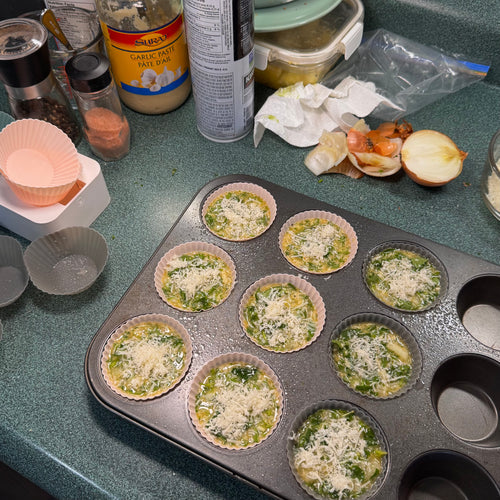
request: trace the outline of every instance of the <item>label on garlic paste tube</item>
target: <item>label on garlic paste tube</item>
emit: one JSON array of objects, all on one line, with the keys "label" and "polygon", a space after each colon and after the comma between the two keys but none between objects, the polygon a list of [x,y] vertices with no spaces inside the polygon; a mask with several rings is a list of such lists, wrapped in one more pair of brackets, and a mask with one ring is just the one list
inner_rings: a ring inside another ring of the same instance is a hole
[{"label": "label on garlic paste tube", "polygon": [[184,0],[184,12],[194,98],[195,102],[197,123],[200,133],[210,139],[220,142],[234,141],[246,135],[252,129],[254,113],[254,50],[253,0]]},{"label": "label on garlic paste tube", "polygon": [[179,15],[169,23],[154,30],[129,32],[112,28],[101,22],[101,26],[106,44],[107,52],[115,81],[124,90],[133,94],[146,96],[163,94],[178,88],[189,77],[188,61],[185,38],[183,30],[183,17]]}]

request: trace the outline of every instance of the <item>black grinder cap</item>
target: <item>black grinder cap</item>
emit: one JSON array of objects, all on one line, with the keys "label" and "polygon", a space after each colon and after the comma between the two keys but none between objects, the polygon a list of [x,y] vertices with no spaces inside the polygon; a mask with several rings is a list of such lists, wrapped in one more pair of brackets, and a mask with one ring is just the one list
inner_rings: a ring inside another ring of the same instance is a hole
[{"label": "black grinder cap", "polygon": [[45,28],[38,21],[22,18],[12,18],[0,22],[0,81],[10,87],[21,88],[30,87],[43,81],[51,72],[50,56],[48,46],[48,34]]},{"label": "black grinder cap", "polygon": [[77,91],[85,93],[90,93],[99,91],[107,87],[112,82],[112,77],[109,69],[110,65],[109,60],[101,54],[92,52],[86,52],[76,55],[67,61],[65,68],[72,88]]}]

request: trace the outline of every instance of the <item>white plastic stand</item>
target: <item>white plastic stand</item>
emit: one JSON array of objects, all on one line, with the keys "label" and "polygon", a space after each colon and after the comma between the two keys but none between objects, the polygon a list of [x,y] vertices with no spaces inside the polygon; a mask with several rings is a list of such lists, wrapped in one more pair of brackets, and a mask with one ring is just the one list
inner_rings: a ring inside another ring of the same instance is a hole
[{"label": "white plastic stand", "polygon": [[59,203],[45,207],[35,207],[27,204],[17,198],[3,178],[0,175],[0,224],[11,231],[31,241],[45,235],[66,227],[77,226],[89,226],[102,212],[110,202],[110,197],[98,162],[86,156],[78,154],[81,164],[81,172],[77,184],[84,184],[78,192],[68,199],[68,196]]}]

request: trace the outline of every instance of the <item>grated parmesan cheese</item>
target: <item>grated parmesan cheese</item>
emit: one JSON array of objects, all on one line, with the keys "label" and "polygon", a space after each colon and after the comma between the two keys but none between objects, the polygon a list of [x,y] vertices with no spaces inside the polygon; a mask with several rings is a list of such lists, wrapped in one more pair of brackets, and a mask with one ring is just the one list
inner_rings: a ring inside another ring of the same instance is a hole
[{"label": "grated parmesan cheese", "polygon": [[255,237],[264,232],[268,225],[270,216],[270,211],[268,205],[258,196],[248,192],[242,191],[236,191],[223,194],[212,202],[207,211],[205,217],[205,221],[210,229],[218,235],[224,238],[238,241]]},{"label": "grated parmesan cheese", "polygon": [[390,306],[406,310],[420,310],[430,305],[438,298],[441,289],[440,272],[428,259],[408,250],[389,248],[374,256],[367,266],[366,281],[369,288],[378,299]]},{"label": "grated parmesan cheese", "polygon": [[333,355],[337,371],[344,382],[356,391],[376,397],[386,397],[399,391],[407,382],[411,373],[412,359],[408,348],[399,335],[383,325],[368,322],[354,324],[340,332],[339,336],[332,341],[333,347]]},{"label": "grated parmesan cheese", "polygon": [[190,311],[206,310],[219,304],[227,297],[232,287],[232,275],[228,265],[220,257],[204,252],[191,252],[170,260],[166,265],[162,280],[162,289],[166,299],[169,304],[179,309]]},{"label": "grated parmesan cheese", "polygon": [[355,497],[371,488],[382,468],[381,458],[385,453],[380,449],[379,444],[367,441],[367,431],[372,431],[360,418],[347,411],[341,410],[325,410],[314,412],[302,425],[294,436],[293,461],[297,473],[306,486],[323,496],[332,498],[345,499]]},{"label": "grated parmesan cheese", "polygon": [[293,350],[304,346],[315,335],[317,322],[317,311],[308,295],[290,284],[270,284],[258,289],[250,298],[245,307],[245,329],[248,335],[260,345],[265,346],[272,350],[281,351]]},{"label": "grated parmesan cheese", "polygon": [[283,253],[292,265],[304,271],[325,273],[334,271],[343,265],[348,259],[350,252],[350,243],[346,233],[338,226],[327,219],[311,218],[298,221],[290,226],[283,236],[282,245]]},{"label": "grated parmesan cheese", "polygon": [[253,375],[247,379],[242,379],[235,376],[233,370],[241,368],[248,369],[248,365],[240,363],[227,363],[214,370],[204,381],[201,385],[201,390],[196,397],[196,415],[208,433],[218,439],[223,443],[231,446],[242,447],[261,441],[274,427],[278,415],[279,401],[278,391],[269,377],[259,369],[252,367]]},{"label": "grated parmesan cheese", "polygon": [[[490,202],[495,209],[500,212],[500,177],[499,177],[493,173],[489,175],[487,183],[487,197]],[[500,160],[497,165],[500,169]]]},{"label": "grated parmesan cheese", "polygon": [[125,332],[113,343],[107,363],[110,376],[116,386],[126,393],[149,396],[159,391],[163,392],[171,386],[178,378],[184,367],[186,352],[185,345],[181,338],[167,324],[146,322],[135,326]]}]

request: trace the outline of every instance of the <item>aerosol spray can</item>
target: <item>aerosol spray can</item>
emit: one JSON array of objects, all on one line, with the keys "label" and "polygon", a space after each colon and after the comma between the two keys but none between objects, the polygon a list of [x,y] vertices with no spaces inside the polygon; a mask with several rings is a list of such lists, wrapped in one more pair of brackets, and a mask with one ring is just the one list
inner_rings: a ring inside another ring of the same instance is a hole
[{"label": "aerosol spray can", "polygon": [[184,12],[197,124],[200,133],[208,139],[218,142],[229,142],[238,140],[248,134],[253,127],[254,107],[254,17],[253,0],[184,0]]}]

